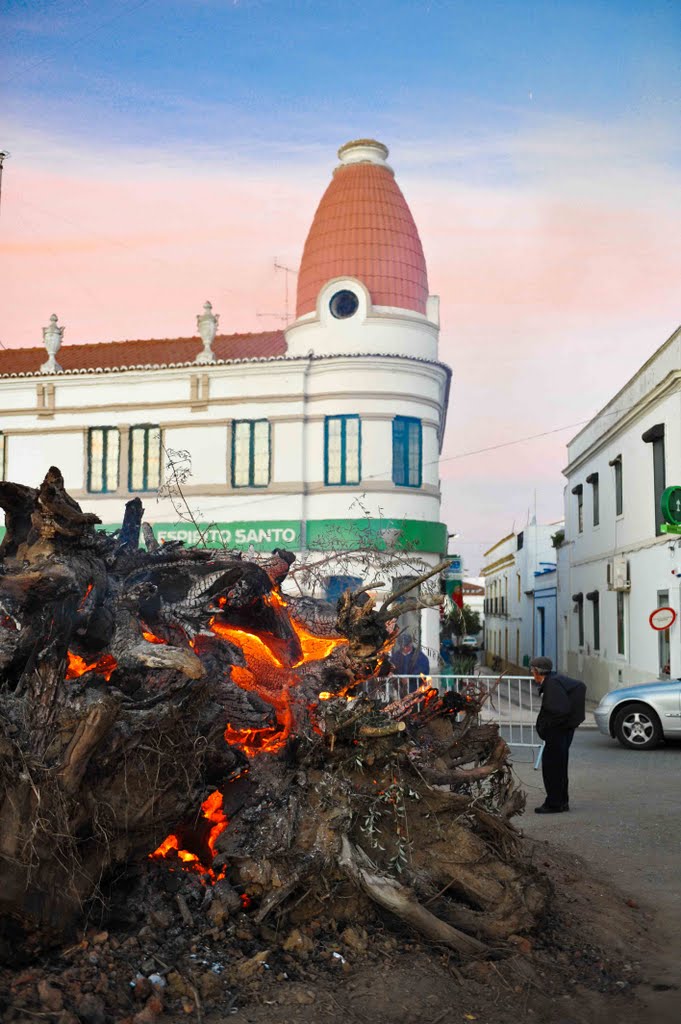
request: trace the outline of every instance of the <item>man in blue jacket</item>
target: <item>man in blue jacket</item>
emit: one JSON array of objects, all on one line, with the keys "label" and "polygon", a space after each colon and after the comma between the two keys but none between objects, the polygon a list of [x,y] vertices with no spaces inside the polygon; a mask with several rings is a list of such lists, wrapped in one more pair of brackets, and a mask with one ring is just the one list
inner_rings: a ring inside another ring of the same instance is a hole
[{"label": "man in blue jacket", "polygon": [[530,667],[535,681],[540,687],[542,702],[536,724],[537,733],[545,744],[542,757],[542,771],[546,797],[545,803],[535,809],[535,814],[569,812],[568,765],[569,751],[576,727],[585,719],[585,700],[586,688],[583,682],[554,672],[551,659],[541,656],[530,661]]},{"label": "man in blue jacket", "polygon": [[[396,675],[412,676],[429,675],[430,667],[428,659],[424,652],[414,646],[413,639],[410,633],[404,633],[401,638],[401,650],[391,652],[390,659]],[[408,692],[415,692],[421,681],[413,678],[408,680]]]}]

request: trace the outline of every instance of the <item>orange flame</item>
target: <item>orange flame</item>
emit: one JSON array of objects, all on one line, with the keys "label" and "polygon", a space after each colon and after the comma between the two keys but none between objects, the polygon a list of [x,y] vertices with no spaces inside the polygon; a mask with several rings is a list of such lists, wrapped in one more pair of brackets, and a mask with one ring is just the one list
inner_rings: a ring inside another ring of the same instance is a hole
[{"label": "orange flame", "polygon": [[[193,852],[180,848],[180,839],[176,834],[170,834],[153,853],[149,855],[149,859],[166,859],[173,855],[182,863],[185,870],[189,870],[207,876],[213,883],[224,876],[224,871],[217,875],[211,866],[202,864],[198,855]],[[227,828],[228,820],[223,809],[223,794],[217,789],[201,805],[203,817],[214,824],[207,836],[206,840],[211,856],[211,863],[215,853],[215,845],[218,837]]]},{"label": "orange flame", "polygon": [[300,660],[294,664],[294,668],[312,661],[322,660],[326,658],[338,647],[349,643],[346,637],[321,637],[311,633],[298,621],[290,619],[300,644],[303,654]]},{"label": "orange flame", "polygon": [[149,631],[144,629],[142,633],[144,639],[149,643],[163,645],[167,645],[167,641],[163,639],[158,637]]},{"label": "orange flame", "polygon": [[109,654],[104,654],[98,659],[92,662],[88,662],[80,656],[69,650],[67,653],[67,668],[65,679],[70,680],[77,678],[89,671],[94,670],[108,682],[113,672],[117,667],[117,662],[113,656]]},{"label": "orange flame", "polygon": [[[289,619],[299,642],[294,654],[285,640],[266,632],[256,633],[224,623],[217,614],[209,621],[210,630],[219,638],[235,645],[243,652],[247,666],[230,666],[231,680],[242,689],[255,692],[274,709],[277,721],[275,726],[258,729],[237,729],[228,722],[224,735],[226,742],[242,750],[249,757],[276,752],[284,747],[292,729],[291,689],[299,680],[296,669],[309,662],[326,659],[338,646],[349,643],[345,637],[321,637],[312,633],[299,622]],[[202,864],[197,854],[181,848],[181,839],[176,835],[169,835],[150,857],[154,859],[175,857],[182,861],[185,870],[196,871],[215,881],[215,874],[211,866]],[[203,816],[214,824],[206,838],[212,857],[215,852],[215,842],[228,823],[223,810],[223,799],[220,791],[215,791],[202,805]],[[273,609],[285,608],[287,604],[277,590],[264,599]],[[151,642],[160,642],[146,631],[144,637]],[[223,608],[227,601],[220,596],[215,603]],[[242,900],[246,907],[250,901],[245,895]],[[301,653],[295,660],[299,648]]]},{"label": "orange flame", "polygon": [[[248,667],[232,666],[231,680],[244,689],[254,691],[275,709],[278,726],[261,729],[238,729],[228,724],[225,731],[225,741],[240,749],[249,757],[262,753],[273,753],[283,748],[290,734],[292,726],[291,689],[299,678],[293,670],[311,661],[321,660],[329,656],[335,648],[348,642],[344,637],[319,637],[295,620],[290,620],[299,642],[302,655],[294,662],[284,641],[266,632],[258,634],[222,623],[214,617],[209,624],[215,634],[239,647],[244,654]],[[278,607],[286,606],[280,595],[273,591],[268,602]]]}]

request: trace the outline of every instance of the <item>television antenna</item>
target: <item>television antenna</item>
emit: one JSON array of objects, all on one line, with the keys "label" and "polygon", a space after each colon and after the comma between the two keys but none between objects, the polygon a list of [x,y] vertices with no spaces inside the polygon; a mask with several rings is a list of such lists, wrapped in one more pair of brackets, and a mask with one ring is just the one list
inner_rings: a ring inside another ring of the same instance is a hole
[{"label": "television antenna", "polygon": [[297,271],[289,267],[278,262],[275,256],[273,265],[275,272],[280,271],[284,272],[285,284],[285,313],[258,313],[257,317],[273,317],[283,322],[287,326],[294,317],[289,311],[289,275],[297,275]]},{"label": "television antenna", "polygon": [[1,201],[2,183],[2,177],[4,161],[5,159],[11,157],[9,151],[0,150],[0,199]]}]

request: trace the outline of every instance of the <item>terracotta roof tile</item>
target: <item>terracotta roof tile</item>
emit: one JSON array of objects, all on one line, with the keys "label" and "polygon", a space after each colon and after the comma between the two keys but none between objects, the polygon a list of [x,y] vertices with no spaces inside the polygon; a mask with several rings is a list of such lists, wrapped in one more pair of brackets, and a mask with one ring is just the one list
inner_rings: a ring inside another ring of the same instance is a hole
[{"label": "terracotta roof tile", "polygon": [[404,197],[388,167],[370,163],[343,164],[337,169],[318,207],[306,241],[298,278],[297,317],[315,311],[318,294],[323,285],[334,277],[349,276],[358,278],[365,284],[375,305],[405,308],[425,314],[428,289],[426,263],[417,229]]},{"label": "terracotta roof tile", "polygon": [[[110,369],[143,365],[162,365],[192,362],[203,346],[199,338],[176,338],[123,341],[97,344],[64,345],[57,354],[57,362],[66,371],[86,369]],[[286,354],[286,343],[282,330],[269,332],[225,335],[216,335],[212,348],[218,360],[269,358]],[[44,347],[0,350],[0,375],[40,373],[40,367],[48,358]]]}]

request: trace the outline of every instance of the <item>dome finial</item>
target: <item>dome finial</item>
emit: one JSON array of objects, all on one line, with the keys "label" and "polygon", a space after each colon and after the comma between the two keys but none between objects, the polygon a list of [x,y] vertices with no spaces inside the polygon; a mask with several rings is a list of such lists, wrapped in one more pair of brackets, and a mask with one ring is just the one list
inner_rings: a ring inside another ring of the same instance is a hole
[{"label": "dome finial", "polygon": [[369,163],[382,166],[392,171],[386,161],[390,150],[382,143],[373,139],[358,139],[347,142],[338,149],[338,156],[341,162],[341,166],[358,163]]}]

